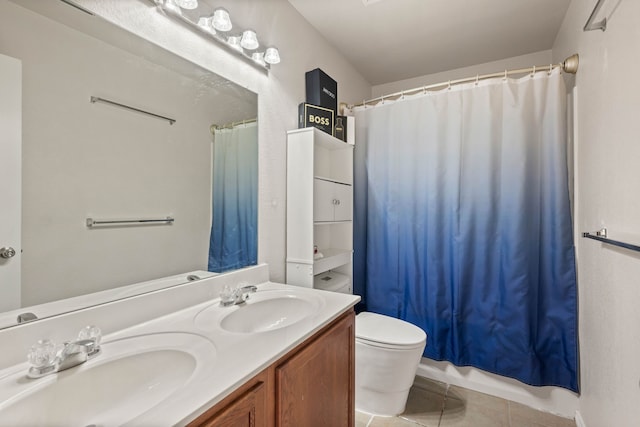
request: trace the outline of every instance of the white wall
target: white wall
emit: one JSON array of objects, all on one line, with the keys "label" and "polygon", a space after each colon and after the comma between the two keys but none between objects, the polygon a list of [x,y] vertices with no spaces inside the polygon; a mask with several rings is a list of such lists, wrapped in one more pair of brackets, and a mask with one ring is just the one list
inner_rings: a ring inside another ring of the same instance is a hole
[{"label": "white wall", "polygon": [[[558,60],[577,51],[580,56],[580,68],[574,80],[578,91],[577,114],[577,203],[576,232],[593,231],[606,226],[611,238],[640,244],[640,168],[637,163],[640,156],[640,81],[636,75],[640,66],[640,2],[633,0],[607,0],[597,19],[607,16],[609,20],[606,32],[599,31],[583,32],[582,29],[596,1],[572,0],[553,48],[554,59]],[[577,241],[578,259],[581,380],[580,413],[586,427],[635,426],[640,422],[640,283],[640,254],[579,237]]]},{"label": "white wall", "polygon": [[147,1],[129,0],[76,0],[82,5],[115,23],[251,90],[258,93],[260,169],[259,195],[259,262],[269,263],[271,280],[283,282],[285,277],[286,137],[286,130],[297,128],[297,105],[305,99],[304,72],[320,67],[338,82],[338,97],[340,101],[351,102],[368,97],[370,93],[370,85],[343,57],[318,34],[286,0],[251,1],[247,0],[223,0],[215,3],[228,9],[234,18],[233,11],[240,8],[244,11],[243,16],[238,15],[237,20],[246,19],[245,26],[255,26],[259,34],[265,34],[271,44],[277,45],[280,50],[282,62],[272,68],[271,72],[267,75],[226,50],[176,24],[157,12]]},{"label": "white wall", "polygon": [[[258,97],[246,106],[246,117],[231,116],[228,96],[209,88],[206,81],[187,77],[10,3],[0,2],[0,52],[21,59],[23,66],[23,173],[22,304],[28,306],[193,270],[206,270],[211,212],[211,135],[209,128],[213,120],[227,121],[255,117]],[[177,221],[172,225],[87,230],[85,217],[102,219],[148,217],[160,217],[171,214]],[[174,124],[114,107],[88,102],[92,94],[169,116],[177,120]]]},{"label": "white wall", "polygon": [[372,87],[372,98],[399,92],[405,90],[413,89],[431,84],[435,84],[457,79],[472,77],[478,75],[493,73],[508,69],[517,69],[550,64],[552,61],[551,50],[547,50],[476,65],[417,77],[378,85]]}]

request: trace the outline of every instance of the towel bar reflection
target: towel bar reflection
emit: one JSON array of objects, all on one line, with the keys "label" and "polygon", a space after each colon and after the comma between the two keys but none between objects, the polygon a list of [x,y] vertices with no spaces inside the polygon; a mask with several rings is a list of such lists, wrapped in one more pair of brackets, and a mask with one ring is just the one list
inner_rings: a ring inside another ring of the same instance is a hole
[{"label": "towel bar reflection", "polygon": [[168,121],[172,126],[177,120],[167,117],[163,116],[130,106],[95,96],[90,96],[90,102],[93,103],[100,102],[108,104],[114,106],[137,112],[151,116],[160,119]]},{"label": "towel bar reflection", "polygon": [[150,218],[130,219],[108,220],[99,220],[91,218],[86,218],[86,226],[90,228],[95,226],[106,225],[129,225],[152,224],[171,224],[176,220],[171,217],[166,217],[164,218]]},{"label": "towel bar reflection", "polygon": [[594,233],[584,232],[582,237],[589,238],[595,240],[601,241],[601,242],[617,246],[631,250],[640,252],[640,246],[627,243],[607,238],[607,230],[608,229],[604,228]]}]

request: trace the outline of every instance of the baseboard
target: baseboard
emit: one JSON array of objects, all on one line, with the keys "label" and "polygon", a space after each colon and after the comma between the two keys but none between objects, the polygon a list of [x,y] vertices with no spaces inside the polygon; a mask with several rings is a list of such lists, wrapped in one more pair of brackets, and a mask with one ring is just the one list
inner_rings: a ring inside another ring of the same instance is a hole
[{"label": "baseboard", "polygon": [[[423,358],[417,370],[417,375],[423,377],[440,382],[457,386],[520,403],[537,410],[553,414],[564,418],[573,419],[578,408],[578,395],[560,387],[537,387],[529,386],[513,379],[493,374],[471,367],[459,367],[447,362],[439,362]],[[584,423],[578,427],[586,427]]]},{"label": "baseboard", "polygon": [[580,413],[578,409],[575,414],[575,418],[576,426],[579,427],[587,427],[586,424],[582,418]]}]

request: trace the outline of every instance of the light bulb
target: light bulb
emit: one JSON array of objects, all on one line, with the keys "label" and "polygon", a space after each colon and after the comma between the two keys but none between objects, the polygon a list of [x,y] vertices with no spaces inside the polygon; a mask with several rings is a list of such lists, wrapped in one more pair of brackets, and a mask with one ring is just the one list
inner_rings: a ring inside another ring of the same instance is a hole
[{"label": "light bulb", "polygon": [[240,43],[241,37],[242,36],[232,36],[228,37],[227,42],[231,47],[241,52],[243,51],[243,49]]},{"label": "light bulb", "polygon": [[216,33],[212,25],[212,17],[207,17],[203,16],[198,19],[197,25],[201,28],[213,34],[215,34]]},{"label": "light bulb", "polygon": [[260,52],[254,52],[251,56],[252,59],[257,63],[263,66],[266,66],[266,62],[264,60],[264,53]]},{"label": "light bulb", "polygon": [[240,43],[242,47],[249,50],[253,50],[259,48],[259,43],[255,31],[251,30],[245,30],[242,35],[242,38]]},{"label": "light bulb", "polygon": [[180,7],[176,4],[175,0],[166,0],[164,4],[164,9],[172,12],[179,15],[182,15],[182,11]]},{"label": "light bulb", "polygon": [[196,9],[198,6],[198,0],[175,0],[176,4],[183,9],[187,9],[189,10]]},{"label": "light bulb", "polygon": [[214,11],[212,23],[213,27],[217,30],[226,32],[232,30],[232,25],[229,14],[225,9],[219,8]]},{"label": "light bulb", "polygon": [[269,64],[277,64],[281,61],[278,49],[274,47],[270,47],[266,49],[264,56],[264,61]]}]

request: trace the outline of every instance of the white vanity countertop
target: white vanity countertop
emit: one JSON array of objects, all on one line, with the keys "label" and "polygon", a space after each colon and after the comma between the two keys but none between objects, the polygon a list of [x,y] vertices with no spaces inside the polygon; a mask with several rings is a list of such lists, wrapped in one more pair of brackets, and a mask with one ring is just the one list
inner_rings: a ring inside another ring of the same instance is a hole
[{"label": "white vanity countertop", "polygon": [[[182,387],[177,387],[174,393],[145,413],[127,421],[125,425],[186,425],[206,410],[220,401],[241,385],[266,368],[295,347],[350,309],[360,300],[359,296],[328,292],[274,283],[266,282],[258,285],[258,290],[250,298],[266,298],[267,294],[285,296],[290,293],[314,301],[314,313],[288,326],[256,333],[230,332],[219,326],[222,318],[251,304],[221,307],[217,298],[104,336],[102,345],[105,352],[77,368],[88,369],[92,363],[100,363],[100,357],[107,356],[110,345],[122,346],[122,342],[132,342],[134,347],[126,350],[145,352],[144,340],[120,340],[136,336],[151,337],[159,342],[163,333],[182,333],[181,337],[192,336],[195,342],[204,343],[206,357],[199,357],[196,368],[190,380]],[[0,371],[0,380],[9,376],[26,374],[28,366],[24,363]],[[8,390],[3,391],[0,385],[0,402],[5,401]],[[44,381],[46,377],[31,381]],[[188,339],[183,345],[189,347]],[[167,334],[167,342],[172,339]]]}]

